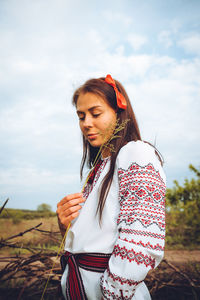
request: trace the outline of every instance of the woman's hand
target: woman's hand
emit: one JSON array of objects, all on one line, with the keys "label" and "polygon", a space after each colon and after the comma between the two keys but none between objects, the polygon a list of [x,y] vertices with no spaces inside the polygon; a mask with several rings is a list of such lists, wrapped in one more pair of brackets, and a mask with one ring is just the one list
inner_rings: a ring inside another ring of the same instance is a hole
[{"label": "woman's hand", "polygon": [[58,217],[58,221],[61,233],[63,235],[65,232],[70,222],[74,219],[79,215],[79,210],[83,207],[79,204],[85,202],[85,200],[83,197],[82,193],[74,193],[76,194],[72,194],[68,195],[61,200],[57,205],[57,210],[56,212]]}]

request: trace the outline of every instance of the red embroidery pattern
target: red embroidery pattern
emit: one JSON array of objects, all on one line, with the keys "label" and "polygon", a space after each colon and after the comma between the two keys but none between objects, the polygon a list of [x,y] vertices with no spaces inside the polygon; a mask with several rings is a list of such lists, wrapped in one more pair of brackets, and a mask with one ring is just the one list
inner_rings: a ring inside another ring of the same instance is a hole
[{"label": "red embroidery pattern", "polygon": [[[114,286],[112,286],[111,284],[110,289],[105,287],[103,284],[103,277],[101,277],[100,282],[101,292],[104,298],[104,299],[109,300],[128,300],[132,300],[135,290],[134,286],[131,290],[132,291],[126,290],[122,290],[120,289],[116,290]],[[130,296],[128,296],[124,294],[128,294]],[[113,291],[110,290],[113,289]],[[106,282],[107,284],[107,281]]]},{"label": "red embroidery pattern", "polygon": [[89,174],[89,177],[87,182],[90,184],[92,184],[94,180],[96,174],[99,168],[103,162],[104,161],[100,158],[95,165],[95,166]]},{"label": "red embroidery pattern", "polygon": [[124,238],[119,238],[122,240],[128,242],[132,244],[134,244],[138,246],[143,246],[141,247],[147,248],[153,250],[163,251],[164,250],[164,246],[163,248],[162,246],[158,244],[154,245],[150,244],[149,242],[147,243],[146,244],[141,241],[137,242],[136,243],[133,239],[129,240],[126,238],[122,239]]},{"label": "red embroidery pattern", "polygon": [[110,272],[109,269],[107,270],[109,275],[113,280],[114,281],[119,281],[121,285],[127,284],[132,287],[136,286],[143,281],[136,281],[122,277],[118,276],[115,274]]},{"label": "red embroidery pattern", "polygon": [[118,224],[124,222],[129,226],[135,222],[138,221],[146,228],[151,225],[156,224],[163,232],[165,229],[164,221],[165,219],[165,212],[164,208],[165,198],[165,184],[158,171],[157,172],[151,163],[146,166],[141,166],[133,162],[127,170],[119,168],[118,172],[119,180],[119,191],[120,199],[119,199],[121,207],[120,212],[118,219]]},{"label": "red embroidery pattern", "polygon": [[141,252],[136,253],[133,249],[129,250],[124,246],[125,247],[120,247],[119,245],[115,245],[113,252],[113,255],[116,256],[120,256],[122,260],[125,259],[129,260],[129,262],[135,261],[138,265],[143,263],[147,266],[145,267],[151,266],[149,267],[154,268],[155,264],[155,259],[153,258],[152,260],[151,256],[145,255]]},{"label": "red embroidery pattern", "polygon": [[101,174],[101,173],[103,170],[105,166],[110,159],[110,157],[103,159],[103,161],[99,167],[97,171],[93,180],[92,184],[91,185],[88,181],[84,189],[83,193],[83,197],[87,199],[89,195],[92,191]]},{"label": "red embroidery pattern", "polygon": [[[132,299],[138,284],[142,282],[133,280],[138,275],[139,279],[144,279],[148,271],[154,268],[156,263],[161,259],[164,247],[164,241],[165,235],[161,233],[165,231],[165,193],[166,187],[164,182],[158,171],[157,172],[151,163],[145,166],[140,166],[133,162],[127,170],[120,168],[118,169],[119,185],[119,195],[120,211],[117,222],[119,231],[119,235],[118,240],[114,247],[112,255],[112,260],[107,271],[109,280],[103,282],[103,275],[101,284],[102,294],[105,299],[113,300]],[[131,272],[129,278],[125,278],[112,272],[112,264],[120,264],[120,259],[122,264],[126,264],[126,268]],[[142,252],[136,250],[134,245],[141,246]],[[155,252],[150,255],[148,249],[158,251],[155,255]],[[114,283],[117,281],[117,289]],[[136,261],[136,264],[129,264]],[[120,284],[123,288],[120,290]],[[127,286],[127,290],[123,289]],[[134,240],[134,235],[136,236]]]},{"label": "red embroidery pattern", "polygon": [[165,235],[153,233],[152,232],[148,232],[144,231],[131,229],[125,228],[124,228],[120,230],[121,233],[132,234],[144,236],[149,236],[153,238],[160,239],[165,239]]}]

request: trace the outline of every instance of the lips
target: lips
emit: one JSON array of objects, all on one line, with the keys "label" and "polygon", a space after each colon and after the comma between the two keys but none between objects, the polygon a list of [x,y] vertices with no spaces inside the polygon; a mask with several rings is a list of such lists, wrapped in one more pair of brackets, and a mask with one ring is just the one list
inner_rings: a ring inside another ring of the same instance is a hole
[{"label": "lips", "polygon": [[90,141],[91,140],[95,139],[98,135],[97,133],[91,133],[93,134],[88,134],[87,137]]}]

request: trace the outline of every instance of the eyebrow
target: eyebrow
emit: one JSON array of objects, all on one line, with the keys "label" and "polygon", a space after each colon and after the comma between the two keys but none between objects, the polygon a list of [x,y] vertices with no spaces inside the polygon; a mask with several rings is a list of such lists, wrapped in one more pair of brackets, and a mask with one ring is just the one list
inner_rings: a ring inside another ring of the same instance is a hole
[{"label": "eyebrow", "polygon": [[[94,106],[88,109],[90,111],[91,111],[97,108],[101,108],[101,106],[99,105],[95,106]],[[82,111],[77,110],[77,114],[80,113],[85,113]]]}]

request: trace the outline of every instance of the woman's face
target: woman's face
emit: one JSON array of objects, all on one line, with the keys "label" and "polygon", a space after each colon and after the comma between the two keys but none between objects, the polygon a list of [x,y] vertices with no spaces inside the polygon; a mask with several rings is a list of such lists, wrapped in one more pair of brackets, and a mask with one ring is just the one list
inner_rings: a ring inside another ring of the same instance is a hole
[{"label": "woman's face", "polygon": [[87,93],[83,94],[80,94],[77,101],[77,105],[76,105],[80,128],[85,138],[87,139],[91,146],[95,147],[99,147],[110,139],[111,136],[115,127],[117,117],[114,109],[110,107],[106,101],[101,96],[91,93]]}]

